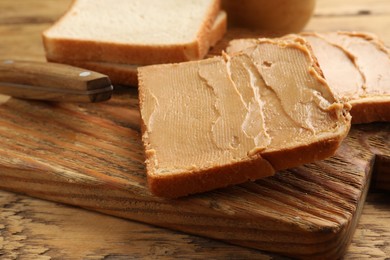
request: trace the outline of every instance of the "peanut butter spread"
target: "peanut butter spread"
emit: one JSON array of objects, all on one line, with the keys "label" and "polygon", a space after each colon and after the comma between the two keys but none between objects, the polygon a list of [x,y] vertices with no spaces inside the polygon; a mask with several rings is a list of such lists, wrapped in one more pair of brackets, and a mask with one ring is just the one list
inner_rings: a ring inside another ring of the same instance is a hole
[{"label": "peanut butter spread", "polygon": [[[240,161],[259,150],[264,150],[270,141],[265,129],[258,90],[251,85],[249,80],[241,80],[245,73],[245,68],[241,65],[245,63],[245,55],[229,58],[218,57],[199,62],[193,62],[175,65],[153,66],[141,71],[141,83],[146,86],[142,101],[141,113],[147,129],[148,142],[155,152],[153,163],[158,170],[171,172],[194,169],[200,166],[207,168],[217,165]],[[231,77],[236,78],[236,82],[232,81]]]},{"label": "peanut butter spread", "polygon": [[[150,66],[139,68],[139,77],[140,105],[143,124],[143,140],[146,150],[148,169],[153,168],[153,174],[174,174],[223,166],[260,157],[262,153],[308,145],[319,140],[329,134],[340,133],[340,127],[345,127],[350,121],[343,115],[344,107],[336,102],[334,97],[315,65],[315,61],[304,44],[293,42],[260,40],[256,46],[236,55],[226,55],[205,60],[178,64]],[[274,170],[271,165],[264,176],[273,174]]]},{"label": "peanut butter spread", "polygon": [[265,152],[276,149],[293,147],[303,143],[312,141],[322,133],[330,132],[338,128],[338,119],[342,117],[341,112],[341,105],[336,103],[334,96],[315,65],[315,61],[307,47],[299,40],[285,41],[287,40],[273,41],[264,39],[260,39],[255,46],[243,50],[243,52],[249,55],[254,65],[264,80],[265,87],[261,88],[260,94],[263,98],[265,121],[268,133],[271,137],[271,142]]},{"label": "peanut butter spread", "polygon": [[347,101],[359,98],[364,95],[364,78],[354,62],[354,58],[351,56],[340,47],[329,42],[317,34],[312,33],[310,34],[304,34],[303,37],[309,42],[327,81],[329,85],[338,97],[340,99]]},{"label": "peanut butter spread", "polygon": [[390,95],[390,57],[388,51],[379,40],[374,37],[367,34],[359,33],[337,32],[339,33],[333,33],[321,34],[326,40],[341,47],[346,52],[352,56],[354,61],[364,77],[365,83],[363,87],[363,93],[359,96],[366,97],[384,95]]}]

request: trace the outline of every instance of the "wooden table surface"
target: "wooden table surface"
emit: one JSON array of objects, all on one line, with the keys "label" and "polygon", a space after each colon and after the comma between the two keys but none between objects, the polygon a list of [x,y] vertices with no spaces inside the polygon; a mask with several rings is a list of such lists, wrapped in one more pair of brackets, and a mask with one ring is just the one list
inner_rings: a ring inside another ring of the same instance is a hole
[{"label": "wooden table surface", "polygon": [[[0,191],[0,259],[127,259],[131,258],[142,259],[170,259],[174,257],[190,259],[283,259],[283,257],[277,256],[254,250],[226,244],[216,241],[167,230],[80,209],[7,192]],[[3,0],[0,3],[0,58],[44,60],[43,49],[31,47],[40,44],[40,32],[49,26],[66,8],[71,0],[54,1],[50,0],[24,0],[22,5],[19,1]],[[307,27],[307,30],[325,31],[330,30],[361,30],[377,33],[390,46],[390,0],[318,0],[315,15]],[[372,258],[385,259],[390,257],[390,194],[371,192],[368,196],[361,218],[351,244],[345,258],[350,259]],[[26,35],[32,36],[35,42],[24,41]]]}]

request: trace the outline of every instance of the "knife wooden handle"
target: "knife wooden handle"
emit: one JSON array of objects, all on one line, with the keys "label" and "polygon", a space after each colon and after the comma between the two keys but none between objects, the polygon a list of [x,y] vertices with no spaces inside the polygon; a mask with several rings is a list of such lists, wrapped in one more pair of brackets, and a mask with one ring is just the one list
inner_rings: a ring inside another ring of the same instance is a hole
[{"label": "knife wooden handle", "polygon": [[110,98],[113,88],[109,79],[106,75],[91,71],[67,65],[47,62],[21,61],[17,60],[0,60],[0,93],[15,97],[21,98],[56,101],[75,102],[95,102],[104,101]]}]

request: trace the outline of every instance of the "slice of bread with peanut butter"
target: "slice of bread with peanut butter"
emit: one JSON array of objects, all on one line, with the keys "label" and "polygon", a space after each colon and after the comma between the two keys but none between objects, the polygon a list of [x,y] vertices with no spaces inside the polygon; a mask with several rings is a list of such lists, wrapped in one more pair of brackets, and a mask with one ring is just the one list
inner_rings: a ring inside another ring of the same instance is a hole
[{"label": "slice of bread with peanut butter", "polygon": [[312,53],[300,39],[292,40],[278,40],[262,39],[248,52],[217,57],[200,61],[142,67],[138,69],[140,107],[142,120],[142,137],[145,148],[147,175],[150,190],[154,195],[172,198],[228,186],[273,175],[276,171],[323,159],[332,155],[348,132],[350,127],[349,107],[338,101],[325,81]]},{"label": "slice of bread with peanut butter", "polygon": [[[335,32],[329,33],[316,34],[316,37],[323,39],[337,48],[342,49],[347,57],[348,56],[361,74],[363,82],[354,92],[344,93],[344,87],[336,88],[335,92],[343,91],[339,95],[348,100],[352,107],[351,111],[352,119],[352,123],[368,123],[378,121],[385,121],[390,122],[390,55],[389,51],[379,39],[374,35],[369,33],[349,32]],[[318,58],[321,66],[334,66],[334,62],[328,65],[327,60],[321,62],[319,58],[331,53],[324,53],[313,45],[314,53]],[[334,70],[338,69],[342,69],[345,63],[339,63],[338,66],[333,67]],[[343,77],[349,77],[347,74]]]},{"label": "slice of bread with peanut butter", "polygon": [[[317,59],[326,80],[333,91],[338,98],[343,101],[351,104],[352,108],[350,112],[352,116],[352,123],[368,123],[378,121],[390,121],[390,58],[389,51],[378,38],[374,35],[366,33],[346,32],[335,32],[331,33],[302,33],[301,35],[310,45],[313,52]],[[257,45],[256,39],[240,39],[231,41],[227,51],[230,53],[239,52]],[[297,37],[296,35],[288,35],[283,38],[285,39]]]}]

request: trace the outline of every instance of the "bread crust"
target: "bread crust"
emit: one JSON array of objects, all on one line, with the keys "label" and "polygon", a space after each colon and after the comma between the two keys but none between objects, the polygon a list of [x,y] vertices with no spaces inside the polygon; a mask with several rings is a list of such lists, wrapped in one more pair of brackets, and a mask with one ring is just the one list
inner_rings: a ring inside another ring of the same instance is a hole
[{"label": "bread crust", "polygon": [[[335,135],[312,144],[273,152],[269,152],[258,155],[255,159],[238,162],[227,166],[219,167],[200,171],[188,172],[182,174],[162,175],[157,175],[149,174],[147,175],[149,189],[154,195],[167,198],[175,198],[188,195],[212,190],[216,187],[227,187],[235,184],[239,184],[274,175],[276,171],[287,169],[315,161],[324,159],[334,154],[347,132],[342,135]],[[146,163],[149,173],[154,166],[148,162],[148,157]]]},{"label": "bread crust", "polygon": [[[42,37],[47,59],[51,61],[59,62],[72,60],[77,61],[109,62],[130,64],[145,65],[172,62],[177,62],[200,59],[206,55],[210,46],[209,35],[214,21],[220,10],[220,0],[213,0],[213,1],[207,13],[207,17],[202,23],[194,41],[181,44],[159,45],[149,46],[151,45],[126,44],[90,41],[91,40],[74,40],[62,38],[53,38],[48,35],[50,28],[43,32]],[[67,18],[66,14],[52,26],[57,26]],[[74,6],[77,0],[74,0],[69,10]]]},{"label": "bread crust", "polygon": [[390,122],[390,96],[379,96],[375,97],[369,98],[364,98],[351,102],[352,108],[350,112],[352,117],[352,124],[357,124],[377,122]]},{"label": "bread crust", "polygon": [[221,167],[217,167],[200,171],[186,172],[182,174],[162,175],[156,175],[150,174],[147,176],[149,189],[154,195],[167,198],[174,198],[207,191],[214,189],[217,187],[223,188],[234,184],[242,183],[273,175],[274,174],[274,170],[270,164],[265,159],[259,156],[255,159],[238,162],[233,164]]},{"label": "bread crust", "polygon": [[335,153],[339,146],[346,136],[350,128],[350,124],[347,124],[345,128],[341,128],[338,132],[330,135],[308,145],[303,145],[291,148],[278,150],[274,151],[266,151],[262,153],[262,157],[269,161],[276,171],[284,170],[290,168],[309,163],[325,159],[331,156]]}]

